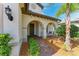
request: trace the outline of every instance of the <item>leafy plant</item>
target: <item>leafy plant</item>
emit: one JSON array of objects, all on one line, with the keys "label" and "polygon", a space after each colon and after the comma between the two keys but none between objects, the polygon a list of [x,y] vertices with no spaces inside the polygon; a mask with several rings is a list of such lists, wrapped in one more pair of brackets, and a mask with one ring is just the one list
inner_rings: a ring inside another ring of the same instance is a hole
[{"label": "leafy plant", "polygon": [[12,38],[12,36],[11,38],[9,34],[0,34],[0,45],[4,45],[8,44],[8,43]]},{"label": "leafy plant", "polygon": [[75,37],[79,37],[79,31],[75,33],[78,35]]},{"label": "leafy plant", "polygon": [[38,43],[35,39],[31,37],[30,39],[29,37],[29,50],[28,50],[30,55],[34,56],[38,56],[40,53],[40,48]]},{"label": "leafy plant", "polygon": [[8,56],[10,54],[11,50],[11,46],[8,44],[11,39],[12,41],[12,37],[8,34],[0,34],[0,55],[3,56]]},{"label": "leafy plant", "polygon": [[[72,24],[70,30],[70,35],[73,39],[73,37],[78,37],[79,35],[79,28],[76,26]],[[56,29],[56,34],[57,32],[58,36],[64,36],[65,37],[66,32],[65,34],[66,28],[65,29],[66,25],[65,24],[61,24],[63,25],[59,25],[61,26]]]},{"label": "leafy plant", "polygon": [[0,48],[0,55],[3,56],[9,56],[11,50],[11,46],[7,45],[1,45]]},{"label": "leafy plant", "polygon": [[65,38],[65,31],[66,27],[65,29],[65,24],[61,24],[63,25],[59,25],[61,26],[56,29],[56,34],[57,32],[58,36],[64,36]]},{"label": "leafy plant", "polygon": [[70,34],[71,37],[77,37],[79,29],[77,26],[73,25],[71,25]]}]

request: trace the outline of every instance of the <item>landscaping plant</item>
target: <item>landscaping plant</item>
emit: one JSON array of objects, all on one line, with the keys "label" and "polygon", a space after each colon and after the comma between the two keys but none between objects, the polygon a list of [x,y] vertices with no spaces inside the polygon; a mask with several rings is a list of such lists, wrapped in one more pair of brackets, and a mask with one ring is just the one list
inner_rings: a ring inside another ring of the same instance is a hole
[{"label": "landscaping plant", "polygon": [[11,51],[11,46],[7,43],[11,42],[9,41],[12,40],[12,37],[8,34],[0,34],[0,56],[9,56]]},{"label": "landscaping plant", "polygon": [[[76,26],[72,24],[70,30],[70,36],[71,38],[78,37],[79,35],[79,27]],[[57,32],[58,36],[62,36],[65,37],[66,35],[65,36],[66,32],[65,33],[66,28],[65,30],[66,26],[67,25],[63,24],[61,25],[56,29],[56,34]]]},{"label": "landscaping plant", "polygon": [[38,56],[40,53],[40,48],[38,43],[36,39],[31,37],[30,39],[29,37],[29,48],[28,52],[29,50],[29,55],[34,56]]}]

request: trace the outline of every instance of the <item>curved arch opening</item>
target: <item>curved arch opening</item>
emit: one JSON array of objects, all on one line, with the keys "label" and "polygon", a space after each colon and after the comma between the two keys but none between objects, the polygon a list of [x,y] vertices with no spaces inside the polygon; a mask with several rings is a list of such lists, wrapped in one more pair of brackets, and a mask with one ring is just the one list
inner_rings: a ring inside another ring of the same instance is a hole
[{"label": "curved arch opening", "polygon": [[54,36],[55,31],[54,33],[55,29],[55,27],[53,23],[49,23],[47,26],[46,30],[47,32],[47,36],[49,37],[50,36]]},{"label": "curved arch opening", "polygon": [[42,37],[43,35],[43,24],[41,22],[37,21],[31,21],[27,26],[27,36],[35,36]]}]

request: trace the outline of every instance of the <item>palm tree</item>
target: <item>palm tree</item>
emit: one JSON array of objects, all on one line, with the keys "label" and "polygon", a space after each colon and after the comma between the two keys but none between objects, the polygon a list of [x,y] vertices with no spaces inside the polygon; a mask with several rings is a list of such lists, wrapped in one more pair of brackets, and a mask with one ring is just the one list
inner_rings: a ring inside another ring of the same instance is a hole
[{"label": "palm tree", "polygon": [[63,4],[60,8],[56,14],[57,17],[66,12],[66,21],[65,19],[66,25],[66,33],[65,44],[64,42],[66,50],[69,50],[67,51],[71,50],[70,37],[70,13],[71,13],[77,10],[77,6],[79,6],[79,4],[65,3],[67,4]]}]

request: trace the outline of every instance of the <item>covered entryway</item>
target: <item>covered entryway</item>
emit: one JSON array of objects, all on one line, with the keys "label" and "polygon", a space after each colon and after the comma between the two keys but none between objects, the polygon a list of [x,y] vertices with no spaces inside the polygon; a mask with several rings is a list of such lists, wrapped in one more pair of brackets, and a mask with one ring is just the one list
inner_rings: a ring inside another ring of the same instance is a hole
[{"label": "covered entryway", "polygon": [[43,26],[41,22],[37,21],[32,21],[28,24],[27,31],[27,35],[30,36],[34,36],[35,35],[36,36],[43,37]]},{"label": "covered entryway", "polygon": [[47,31],[46,29],[47,33],[47,36],[54,36],[54,28],[55,28],[54,24],[50,23],[47,25]]},{"label": "covered entryway", "polygon": [[[54,19],[49,20],[51,19],[45,16],[37,16],[37,14],[31,15],[32,14],[26,15],[28,14],[23,14],[23,15],[22,25],[23,23],[22,27],[23,25],[22,29],[23,33],[22,31],[23,35],[23,42],[27,42],[28,36],[35,35],[39,37],[43,37],[41,38],[46,39],[48,35],[53,35],[53,31],[54,33],[53,29],[50,29],[51,28],[53,27],[51,26],[55,27],[52,25],[57,23],[54,21],[50,21]],[[52,34],[51,31],[50,30],[52,30]],[[47,29],[48,27],[48,31]],[[49,24],[50,23],[52,24]],[[50,25],[50,28],[49,27]]]}]

